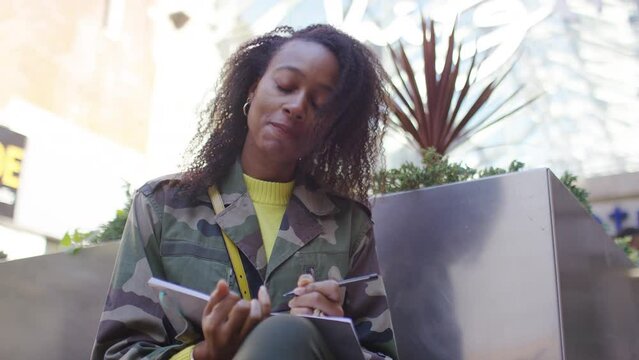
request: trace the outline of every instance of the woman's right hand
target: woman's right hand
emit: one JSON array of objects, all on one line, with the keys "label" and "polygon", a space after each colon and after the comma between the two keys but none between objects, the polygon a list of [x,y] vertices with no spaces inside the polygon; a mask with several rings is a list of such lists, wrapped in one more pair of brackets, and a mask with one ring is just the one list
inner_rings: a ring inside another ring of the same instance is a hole
[{"label": "woman's right hand", "polygon": [[295,315],[313,315],[344,316],[344,311],[341,304],[342,300],[338,283],[334,280],[327,280],[315,282],[311,274],[303,274],[298,278],[297,287],[294,291],[295,296],[288,304],[290,308],[290,314]]},{"label": "woman's right hand", "polygon": [[193,359],[198,360],[209,359],[207,360],[232,359],[245,338],[258,323],[271,314],[270,296],[263,285],[258,292],[258,298],[250,301],[242,300],[238,294],[230,291],[228,285],[224,280],[219,280],[202,314],[202,328],[204,340],[195,346],[193,350]]}]

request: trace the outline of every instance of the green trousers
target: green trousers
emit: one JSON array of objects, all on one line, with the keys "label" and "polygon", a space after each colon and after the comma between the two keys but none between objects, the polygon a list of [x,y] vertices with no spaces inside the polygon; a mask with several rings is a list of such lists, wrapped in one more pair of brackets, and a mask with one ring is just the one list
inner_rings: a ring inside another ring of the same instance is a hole
[{"label": "green trousers", "polygon": [[312,323],[306,318],[289,315],[279,315],[269,317],[258,325],[245,340],[234,358],[236,360],[253,360],[258,359],[262,360],[279,359],[320,360],[331,360],[335,359],[324,339]]}]

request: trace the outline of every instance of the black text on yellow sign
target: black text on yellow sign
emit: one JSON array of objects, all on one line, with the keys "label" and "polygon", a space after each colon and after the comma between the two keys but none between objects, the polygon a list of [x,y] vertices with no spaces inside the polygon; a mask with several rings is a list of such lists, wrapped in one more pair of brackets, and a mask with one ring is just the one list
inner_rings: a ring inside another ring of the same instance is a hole
[{"label": "black text on yellow sign", "polygon": [[18,198],[18,190],[20,186],[20,178],[22,167],[22,162],[25,156],[25,151],[26,137],[18,133],[12,131],[5,127],[0,126],[0,217],[4,217],[13,218],[14,212]]},{"label": "black text on yellow sign", "polygon": [[19,175],[21,168],[21,163],[24,157],[24,148],[14,145],[7,145],[0,143],[0,184],[17,190],[19,186]]}]

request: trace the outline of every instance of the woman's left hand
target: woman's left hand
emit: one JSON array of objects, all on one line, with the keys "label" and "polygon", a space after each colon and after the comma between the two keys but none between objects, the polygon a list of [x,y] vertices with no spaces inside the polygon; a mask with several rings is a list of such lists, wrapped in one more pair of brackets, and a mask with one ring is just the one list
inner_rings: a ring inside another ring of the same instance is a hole
[{"label": "woman's left hand", "polygon": [[318,311],[325,315],[332,316],[343,316],[344,312],[341,303],[341,296],[338,284],[335,280],[328,280],[315,282],[312,276],[308,274],[302,274],[298,280],[297,287],[294,291],[295,297],[289,301],[290,313],[294,315],[310,315],[317,314]]}]

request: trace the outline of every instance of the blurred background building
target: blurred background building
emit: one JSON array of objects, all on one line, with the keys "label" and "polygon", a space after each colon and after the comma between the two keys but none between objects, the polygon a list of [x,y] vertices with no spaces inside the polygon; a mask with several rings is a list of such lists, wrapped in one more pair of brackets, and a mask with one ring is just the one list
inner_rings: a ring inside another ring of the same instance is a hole
[{"label": "blurred background building", "polygon": [[[151,177],[178,171],[183,152],[196,127],[199,109],[209,100],[223,61],[244,40],[283,24],[298,28],[316,22],[329,22],[370,45],[386,65],[390,59],[385,45],[400,40],[409,47],[420,43],[419,12],[435,19],[441,36],[445,36],[458,18],[457,38],[463,42],[462,59],[468,60],[476,50],[484,60],[476,75],[479,81],[515,64],[503,87],[504,91],[525,84],[521,97],[543,96],[515,115],[458,145],[449,156],[473,167],[504,166],[514,159],[524,162],[527,168],[548,167],[558,174],[568,170],[580,177],[584,186],[592,192],[593,211],[612,235],[619,227],[639,226],[639,5],[638,0],[453,0],[412,1],[318,0],[187,0],[183,1],[153,0],[26,1],[10,0],[0,4],[0,110],[1,174],[0,203],[8,209],[0,215],[0,249],[10,260],[55,251],[62,234],[75,229],[90,230],[109,220],[124,203],[126,183],[136,187]],[[386,139],[387,166],[397,166],[406,161],[418,161],[419,155],[402,135],[391,132]]]}]

